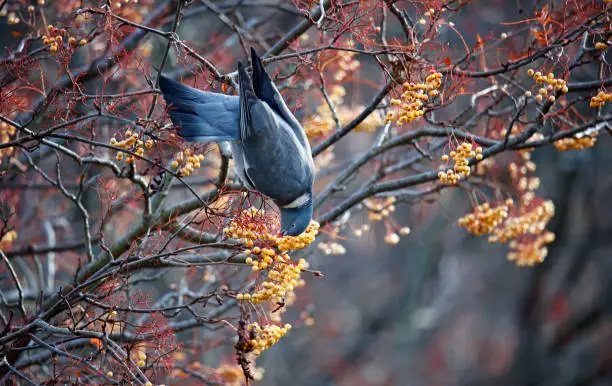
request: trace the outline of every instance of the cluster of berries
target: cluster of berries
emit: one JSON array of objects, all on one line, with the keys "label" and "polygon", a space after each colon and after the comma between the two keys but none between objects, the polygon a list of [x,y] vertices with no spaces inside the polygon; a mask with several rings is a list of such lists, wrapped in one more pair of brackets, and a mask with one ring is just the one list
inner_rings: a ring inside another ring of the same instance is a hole
[{"label": "cluster of berries", "polygon": [[494,230],[493,235],[489,237],[489,242],[498,242],[505,243],[524,235],[540,235],[545,229],[547,224],[554,215],[555,209],[553,202],[549,200],[530,206],[530,208],[521,215],[508,218],[502,226]]},{"label": "cluster of berries", "polygon": [[482,153],[483,149],[479,146],[474,149],[472,143],[464,142],[459,145],[457,149],[450,152],[450,157],[446,154],[442,155],[441,160],[444,162],[448,162],[452,158],[454,162],[454,165],[452,169],[442,170],[438,173],[438,179],[445,184],[455,185],[463,178],[467,178],[471,173],[471,169],[469,165],[469,158],[474,157],[479,161],[483,159]]},{"label": "cluster of berries", "polygon": [[328,242],[330,243],[320,242],[317,247],[322,250],[322,252],[326,255],[343,255],[347,252],[346,251],[345,247],[341,244],[337,242]]},{"label": "cluster of berries", "polygon": [[[123,140],[118,140],[114,137],[110,138],[109,145],[117,147],[135,154],[140,157],[144,156],[145,149],[151,149],[154,145],[154,140],[148,140],[144,141],[139,138],[139,134],[130,130],[126,130]],[[117,161],[121,161],[125,160],[126,163],[130,164],[134,163],[135,159],[134,155],[122,151],[118,151],[115,157]]]},{"label": "cluster of berries", "polygon": [[301,277],[302,270],[308,269],[308,263],[303,259],[294,262],[286,251],[305,248],[314,241],[320,226],[316,221],[312,221],[304,232],[298,236],[289,236],[279,237],[271,232],[278,227],[278,221],[269,221],[263,210],[252,207],[241,212],[223,231],[226,236],[241,240],[250,248],[242,252],[246,256],[245,263],[251,266],[254,272],[268,270],[265,279],[252,293],[238,293],[236,299],[242,301],[250,301],[255,304],[264,302],[283,303],[289,297],[294,297],[294,289],[304,286],[305,282]]},{"label": "cluster of berries", "polygon": [[601,107],[606,103],[612,101],[612,93],[608,93],[603,91],[600,91],[597,95],[591,98],[590,105],[591,108],[597,108]]},{"label": "cluster of berries", "polygon": [[608,45],[606,43],[602,42],[597,42],[594,47],[598,50],[604,50],[608,48]]},{"label": "cluster of berries", "polygon": [[[7,16],[7,25],[13,25],[20,24],[21,20],[14,11],[8,12],[6,6],[4,1],[0,10],[0,17]],[[35,5],[27,5],[27,12],[30,14],[34,13],[35,9]],[[37,4],[41,7],[45,5],[45,0],[37,0]]]},{"label": "cluster of berries", "polygon": [[523,193],[531,193],[522,196],[522,205],[529,205],[534,196],[534,192],[540,185],[540,179],[537,177],[530,177],[529,173],[535,172],[536,168],[536,164],[530,160],[530,152],[524,152],[521,157],[522,165],[516,162],[511,162],[508,167],[509,168],[510,176],[518,190]]},{"label": "cluster of berries", "polygon": [[384,239],[384,242],[388,244],[393,245],[398,244],[400,241],[400,235],[402,236],[406,236],[410,234],[412,230],[408,227],[403,227],[399,229],[399,234],[395,232],[393,232],[387,233]]},{"label": "cluster of berries", "polygon": [[473,213],[469,213],[459,219],[458,222],[459,226],[466,228],[471,233],[478,236],[489,234],[503,222],[508,216],[509,207],[513,205],[513,201],[509,198],[504,204],[493,207],[487,202],[477,206]]},{"label": "cluster of berries", "polygon": [[[15,127],[6,123],[3,120],[0,124],[0,144],[8,143],[11,137],[15,135],[16,131]],[[12,155],[14,149],[12,146],[10,147],[0,149],[0,157]]]},{"label": "cluster of berries", "polygon": [[179,174],[183,177],[187,177],[191,175],[195,169],[199,169],[201,165],[200,164],[204,159],[204,155],[202,154],[193,153],[189,148],[184,151],[178,152],[175,158],[172,162],[171,165],[173,169],[178,169]]},{"label": "cluster of berries", "polygon": [[291,250],[302,249],[314,242],[320,227],[319,223],[313,220],[311,222],[303,233],[297,236],[287,236],[279,237],[272,232],[278,227],[278,219],[271,220],[267,217],[264,210],[250,207],[237,216],[222,232],[227,236],[236,239],[242,240],[248,247],[252,247],[256,243],[262,243],[270,242],[271,246],[275,246],[282,252]]},{"label": "cluster of berries", "polygon": [[269,267],[266,279],[261,284],[252,294],[246,293],[237,294],[237,300],[243,300],[250,301],[255,304],[269,302],[274,304],[283,303],[286,296],[293,294],[294,288],[299,288],[304,286],[305,282],[301,277],[302,270],[307,269],[309,265],[304,259],[300,259],[296,264],[287,254],[277,255],[273,257],[267,256],[259,260],[255,260],[249,256],[246,260],[247,264],[251,264],[255,272]]},{"label": "cluster of berries", "polygon": [[586,135],[581,137],[570,137],[561,139],[554,142],[555,148],[560,151],[575,150],[581,150],[587,148],[593,147],[595,143],[597,138],[594,136]]},{"label": "cluster of berries", "polygon": [[[253,271],[265,270],[271,266],[275,262],[284,262],[288,260],[289,256],[285,254],[283,255],[277,254],[275,250],[271,248],[261,248],[257,246],[252,249],[248,249],[242,252],[246,256],[245,263],[251,265]],[[251,257],[255,255],[255,258]]]},{"label": "cluster of berries", "polygon": [[282,327],[272,324],[265,325],[263,328],[256,322],[247,325],[247,330],[255,337],[249,341],[253,348],[253,354],[258,357],[261,353],[275,344],[292,328],[291,324],[286,324]]},{"label": "cluster of berries", "polygon": [[405,82],[403,85],[404,91],[399,99],[391,99],[390,104],[398,109],[397,113],[389,112],[385,119],[385,123],[396,122],[400,125],[414,121],[424,115],[423,107],[425,102],[431,97],[435,97],[439,95],[439,89],[441,85],[442,74],[438,72],[432,71],[432,73],[426,77],[425,83],[421,83]]},{"label": "cluster of berries", "polygon": [[7,24],[10,25],[15,25],[20,23],[21,19],[17,16],[15,12],[9,12],[7,18]]},{"label": "cluster of berries", "polygon": [[391,213],[395,212],[395,205],[396,199],[394,196],[390,196],[384,199],[371,199],[371,198],[364,200],[364,205],[368,211],[368,219],[374,222],[381,221],[388,217]]},{"label": "cluster of berries", "polygon": [[364,233],[369,231],[370,229],[370,225],[368,223],[361,225],[361,226],[353,231],[353,234],[357,237],[361,237]]},{"label": "cluster of berries", "polygon": [[310,224],[303,233],[297,236],[286,236],[276,239],[276,245],[280,251],[286,251],[291,250],[302,249],[311,244],[315,239],[318,234],[320,225],[317,221],[311,220]]},{"label": "cluster of berries", "polygon": [[514,240],[509,244],[510,250],[507,255],[508,260],[516,262],[517,265],[522,266],[532,266],[535,264],[543,262],[548,253],[548,249],[544,246],[555,241],[555,234],[551,232],[545,232],[534,239],[523,242]]},{"label": "cluster of berries", "polygon": [[[539,102],[546,98],[547,98],[550,103],[555,102],[556,98],[553,91],[559,91],[563,93],[567,93],[568,89],[566,81],[561,78],[555,78],[554,72],[544,75],[540,72],[535,72],[532,68],[527,71],[528,76],[532,77],[535,81],[537,85],[541,85],[535,98]],[[530,97],[533,93],[530,91],[526,91],[524,96]]]},{"label": "cluster of berries", "polygon": [[54,27],[52,24],[47,27],[48,35],[44,35],[40,38],[44,44],[49,47],[49,51],[53,53],[57,52],[59,48],[64,47],[63,43],[65,38],[67,37],[67,41],[68,47],[74,49],[77,45],[82,46],[87,44],[87,39],[81,39],[77,40],[74,36],[68,36],[67,30],[63,28]]},{"label": "cluster of berries", "polygon": [[253,247],[255,242],[262,243],[270,242],[275,244],[278,238],[270,231],[278,226],[278,221],[270,220],[263,209],[259,209],[251,207],[242,211],[223,231],[226,236],[234,239],[241,240],[245,243],[248,248]]},{"label": "cluster of berries", "polygon": [[507,199],[504,204],[493,207],[487,202],[475,208],[474,212],[466,215],[459,219],[459,225],[476,235],[489,235],[488,242],[509,243],[510,250],[507,255],[508,259],[515,262],[519,266],[530,266],[543,261],[548,252],[545,244],[553,242],[555,237],[553,233],[546,231],[546,227],[555,212],[554,204],[551,200],[546,201],[536,196],[534,191],[540,186],[540,178],[529,175],[537,169],[535,163],[531,161],[531,155],[529,151],[521,151],[520,159],[509,164],[510,178],[520,198],[520,203],[516,206],[512,199]]},{"label": "cluster of berries", "polygon": [[147,358],[146,352],[144,349],[141,349],[137,350],[137,360],[138,358],[137,365],[139,367],[145,367]]}]

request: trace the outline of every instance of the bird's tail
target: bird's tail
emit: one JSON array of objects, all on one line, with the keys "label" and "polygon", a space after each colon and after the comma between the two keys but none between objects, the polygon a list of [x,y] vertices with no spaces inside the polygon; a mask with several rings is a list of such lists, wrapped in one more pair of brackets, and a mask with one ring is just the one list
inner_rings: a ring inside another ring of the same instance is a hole
[{"label": "bird's tail", "polygon": [[188,141],[195,142],[235,141],[240,139],[239,126],[239,97],[198,90],[163,76],[160,76],[159,85],[165,100],[169,108],[169,114],[174,124],[179,127],[179,134]]},{"label": "bird's tail", "polygon": [[[239,87],[240,123],[241,138],[245,140],[252,134],[253,128],[252,121],[255,117],[250,116],[256,114],[257,110],[254,106],[258,104],[258,99],[253,89],[251,79],[246,71],[244,64],[239,60],[238,65],[239,80],[238,78]],[[265,120],[265,117],[259,117],[262,118]]]},{"label": "bird's tail", "polygon": [[263,65],[261,59],[253,47],[251,47],[251,59],[253,70],[253,88],[257,97],[267,102],[273,109],[275,104],[273,100],[274,97],[278,92],[272,82]]}]

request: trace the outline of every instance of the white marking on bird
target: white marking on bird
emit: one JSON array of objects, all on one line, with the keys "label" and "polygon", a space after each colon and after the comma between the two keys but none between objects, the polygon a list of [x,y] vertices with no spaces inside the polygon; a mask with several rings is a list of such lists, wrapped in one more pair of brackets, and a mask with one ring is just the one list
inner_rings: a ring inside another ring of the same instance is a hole
[{"label": "white marking on bird", "polygon": [[290,203],[286,205],[283,205],[282,208],[286,209],[290,209],[297,208],[301,207],[308,203],[309,199],[309,195],[308,193],[304,193]]}]

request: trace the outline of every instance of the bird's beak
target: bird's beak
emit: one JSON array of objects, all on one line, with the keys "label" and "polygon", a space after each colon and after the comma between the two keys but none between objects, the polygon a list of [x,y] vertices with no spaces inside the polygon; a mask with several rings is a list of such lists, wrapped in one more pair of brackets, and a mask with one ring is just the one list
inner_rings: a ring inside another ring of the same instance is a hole
[{"label": "bird's beak", "polygon": [[283,237],[287,235],[287,231],[281,231],[280,234],[281,237]]}]

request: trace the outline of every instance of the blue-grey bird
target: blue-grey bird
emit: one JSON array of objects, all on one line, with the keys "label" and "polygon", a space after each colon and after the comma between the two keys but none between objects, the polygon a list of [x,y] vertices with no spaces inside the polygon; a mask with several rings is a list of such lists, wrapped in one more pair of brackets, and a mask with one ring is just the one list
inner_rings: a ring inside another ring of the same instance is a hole
[{"label": "blue-grey bird", "polygon": [[179,127],[179,134],[189,142],[206,142],[229,141],[238,176],[248,188],[258,191],[274,200],[280,209],[282,234],[294,236],[301,234],[308,226],[312,217],[312,192],[315,172],[310,146],[303,128],[288,108],[278,90],[266,72],[255,50],[251,49],[253,72],[252,82],[242,62],[238,62],[239,86],[239,97],[197,90],[162,76],[159,84],[169,109],[170,116],[174,124]]}]

